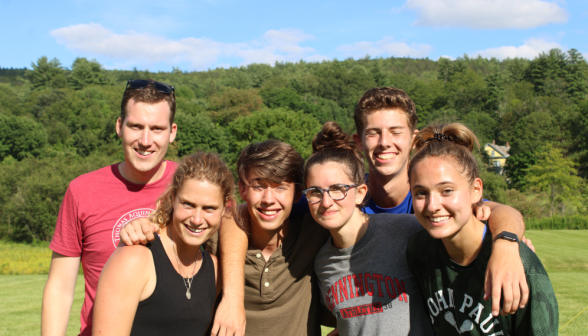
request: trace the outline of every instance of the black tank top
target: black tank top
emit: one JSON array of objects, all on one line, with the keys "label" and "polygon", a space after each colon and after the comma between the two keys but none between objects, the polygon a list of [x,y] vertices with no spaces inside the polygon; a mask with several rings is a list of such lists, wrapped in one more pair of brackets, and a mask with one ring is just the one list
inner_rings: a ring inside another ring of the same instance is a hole
[{"label": "black tank top", "polygon": [[210,256],[206,251],[202,251],[202,264],[199,270],[194,276],[191,288],[191,299],[187,299],[185,286],[182,277],[174,268],[164,249],[160,239],[157,234],[155,240],[146,246],[151,250],[155,267],[157,281],[154,291],[150,297],[139,303],[133,323],[131,335],[164,335],[168,336],[177,335],[205,335],[211,321],[216,297],[215,275],[213,262]]}]

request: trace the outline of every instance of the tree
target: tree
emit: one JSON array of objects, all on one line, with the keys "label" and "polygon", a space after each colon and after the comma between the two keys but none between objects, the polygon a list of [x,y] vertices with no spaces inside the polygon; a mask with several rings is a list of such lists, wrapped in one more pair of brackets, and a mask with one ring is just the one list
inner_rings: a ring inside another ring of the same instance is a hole
[{"label": "tree", "polygon": [[295,90],[289,87],[275,88],[265,88],[260,91],[263,102],[267,107],[274,108],[283,108],[294,111],[302,111],[307,114],[311,114],[318,119],[320,123],[324,123],[330,120],[338,120],[343,126],[348,126],[344,110],[332,101],[323,98],[307,95],[303,97],[297,94]]},{"label": "tree", "polygon": [[30,156],[37,156],[41,153],[41,149],[47,142],[47,134],[44,127],[40,124],[31,119],[26,117],[8,116],[0,115],[0,162],[6,157],[11,156],[19,160],[23,159]]},{"label": "tree", "polygon": [[209,99],[211,111],[210,114],[211,118],[217,123],[223,126],[227,125],[232,121],[241,116],[249,115],[253,111],[259,110],[263,105],[262,98],[258,95],[258,91],[254,89],[245,89],[243,90],[230,87],[226,87]]},{"label": "tree", "polygon": [[0,164],[0,202],[0,223],[7,225],[9,235],[13,240],[22,241],[44,240],[50,241],[54,231],[59,208],[68,185],[76,177],[83,174],[119,161],[117,157],[109,157],[100,152],[95,155],[83,158],[61,155],[56,158],[28,158],[14,165]]},{"label": "tree", "polygon": [[450,60],[446,58],[441,57],[438,61],[438,79],[444,83],[446,83],[450,81],[451,77],[453,74],[453,68]]},{"label": "tree", "polygon": [[281,109],[266,109],[252,113],[250,116],[241,117],[230,124],[227,133],[231,135],[230,150],[231,156],[230,161],[234,164],[241,150],[250,143],[256,141],[263,141],[267,139],[277,139],[292,145],[304,158],[308,158],[312,152],[311,143],[313,136],[320,131],[321,125],[313,116],[299,112],[295,112],[280,108]]},{"label": "tree", "polygon": [[567,53],[566,61],[567,65],[567,69],[566,80],[568,84],[567,92],[571,97],[577,101],[579,101],[587,98],[588,88],[588,65],[581,53],[574,49],[570,49]]},{"label": "tree", "polygon": [[318,84],[314,89],[314,95],[337,102],[343,108],[353,106],[357,103],[357,99],[365,92],[376,85],[371,73],[363,67],[358,65],[350,64],[351,68],[347,68],[345,63],[336,61],[326,64],[318,69],[315,74],[318,79]]},{"label": "tree", "polygon": [[68,79],[73,89],[80,90],[89,85],[103,85],[113,83],[113,81],[107,73],[103,69],[101,64],[95,60],[88,61],[86,58],[76,58],[72,66],[72,71]]},{"label": "tree", "polygon": [[511,60],[506,60],[507,64],[506,63],[507,68],[510,73],[510,78],[515,82],[513,83],[518,83],[524,80],[525,72],[529,62],[527,60],[520,58],[515,58]]},{"label": "tree", "polygon": [[178,145],[178,156],[181,157],[192,153],[197,150],[212,151],[221,154],[227,154],[229,145],[225,135],[223,129],[214,124],[212,120],[208,116],[200,114],[192,116],[181,114],[176,117],[176,122],[180,131],[177,134],[176,141]]},{"label": "tree", "polygon": [[526,176],[529,168],[537,163],[537,159],[534,152],[524,152],[518,154],[512,155],[507,158],[505,168],[509,183],[511,187],[520,190],[526,190]]},{"label": "tree", "polygon": [[33,70],[27,71],[24,76],[29,79],[29,80],[35,89],[50,88],[63,88],[67,86],[67,82],[64,71],[59,60],[55,58],[48,62],[48,57],[44,56],[38,59],[37,64],[31,63]]},{"label": "tree", "polygon": [[580,189],[583,185],[583,181],[577,174],[574,162],[568,158],[564,157],[561,150],[554,147],[550,144],[548,144],[538,150],[538,159],[536,164],[527,169],[527,175],[525,179],[529,187],[537,192],[546,191],[549,198],[550,217],[557,213],[562,215],[566,215],[566,207],[570,204],[577,206],[579,205]]}]

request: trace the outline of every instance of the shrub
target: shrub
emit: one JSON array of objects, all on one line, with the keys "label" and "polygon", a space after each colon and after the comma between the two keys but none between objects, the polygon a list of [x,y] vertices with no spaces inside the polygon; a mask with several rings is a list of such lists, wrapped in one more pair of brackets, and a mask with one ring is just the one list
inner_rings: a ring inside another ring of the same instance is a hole
[{"label": "shrub", "polygon": [[545,230],[584,230],[588,229],[588,217],[580,216],[551,216],[553,217],[539,218],[540,219],[531,218],[525,219],[526,229]]}]

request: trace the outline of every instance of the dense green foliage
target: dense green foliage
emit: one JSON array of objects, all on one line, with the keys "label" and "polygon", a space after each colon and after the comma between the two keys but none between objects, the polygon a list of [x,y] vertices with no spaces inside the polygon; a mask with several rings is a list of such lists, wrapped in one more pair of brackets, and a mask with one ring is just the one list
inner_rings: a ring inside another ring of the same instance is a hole
[{"label": "dense green foliage", "polygon": [[566,52],[555,49],[532,60],[516,59],[503,60],[463,57],[453,61],[447,59],[369,58],[326,61],[319,63],[277,63],[273,66],[259,64],[200,72],[183,72],[175,67],[172,72],[124,71],[107,71],[97,61],[79,58],[67,69],[58,60],[41,57],[27,69],[0,69],[0,235],[19,240],[50,240],[59,206],[68,183],[78,175],[124,159],[114,125],[120,111],[120,101],[127,79],[150,78],[172,84],[176,88],[178,137],[168,152],[168,158],[175,159],[199,149],[214,151],[221,154],[233,168],[239,152],[248,142],[274,138],[289,142],[307,158],[311,152],[310,141],[324,121],[335,120],[350,132],[354,132],[353,111],[357,99],[368,89],[377,86],[392,86],[404,89],[416,103],[420,127],[432,122],[462,122],[474,130],[482,145],[495,139],[498,144],[510,143],[511,147],[506,178],[486,170],[487,157],[480,157],[487,198],[514,206],[528,218],[586,214],[584,184],[588,162],[588,64],[574,48]]},{"label": "dense green foliage", "polygon": [[579,216],[568,216],[564,217],[560,216],[556,216],[541,218],[530,218],[525,221],[526,229],[531,230],[588,230],[588,217],[584,216]]}]

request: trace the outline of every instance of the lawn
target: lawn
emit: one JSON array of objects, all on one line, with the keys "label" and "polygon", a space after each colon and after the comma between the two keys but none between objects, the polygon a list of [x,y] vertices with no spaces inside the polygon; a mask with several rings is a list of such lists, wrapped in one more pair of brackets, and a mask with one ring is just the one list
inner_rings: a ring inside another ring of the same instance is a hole
[{"label": "lawn", "polygon": [[[563,230],[559,231],[535,230],[527,232],[527,237],[533,240],[540,258],[548,272],[558,299],[560,314],[560,335],[565,336],[569,335],[586,336],[588,328],[588,309],[578,316],[581,311],[588,306],[588,230]],[[0,335],[39,335],[40,325],[40,312],[43,289],[47,275],[0,275]],[[0,274],[28,274],[48,271],[50,253],[46,247],[34,247],[0,242]],[[68,329],[68,335],[77,335],[80,326],[79,315],[83,298],[83,277],[79,276],[76,288],[76,295]],[[323,329],[324,336],[329,331]]]},{"label": "lawn", "polygon": [[[45,283],[47,279],[47,275],[0,275],[0,309],[0,336],[19,335],[25,336],[32,335],[36,336],[40,334],[40,323],[42,296]],[[70,317],[67,335],[78,335],[80,330],[80,313],[84,295],[84,283],[83,276],[80,275],[76,284],[76,289],[72,312]]]},{"label": "lawn", "polygon": [[588,306],[588,230],[577,230],[573,231],[565,230],[560,231],[542,230],[529,230],[526,235],[537,248],[537,254],[548,272],[558,300],[560,315],[560,335],[577,335],[586,336],[588,332],[588,309],[570,322],[575,316]]}]

